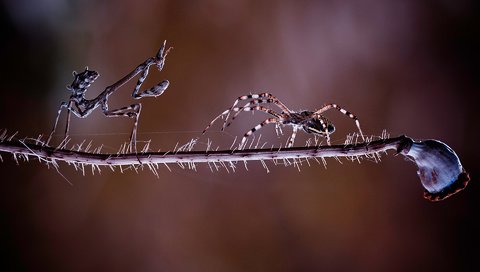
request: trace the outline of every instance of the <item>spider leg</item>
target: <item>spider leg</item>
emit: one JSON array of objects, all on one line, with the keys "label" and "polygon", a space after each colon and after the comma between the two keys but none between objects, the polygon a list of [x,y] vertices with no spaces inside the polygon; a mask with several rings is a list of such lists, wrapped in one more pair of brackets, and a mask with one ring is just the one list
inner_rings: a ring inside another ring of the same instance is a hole
[{"label": "spider leg", "polygon": [[324,133],[326,138],[327,144],[329,146],[331,145],[330,138],[330,134],[328,130],[328,126],[325,123],[323,119],[324,118],[319,118],[321,124],[324,129]]},{"label": "spider leg", "polygon": [[255,110],[259,111],[263,111],[275,117],[279,118],[283,118],[284,117],[280,114],[272,110],[259,105],[255,106],[247,106],[251,104],[250,103],[241,108],[239,107],[233,108],[232,111],[236,112],[236,114],[232,116],[230,122],[225,125],[224,123],[224,126],[225,128],[230,126],[231,124],[239,114],[240,113],[243,111],[253,111]]},{"label": "spider leg", "polygon": [[214,118],[207,126],[203,131],[202,134],[206,134],[204,133],[213,125],[215,121],[222,117],[230,112],[230,109],[229,109],[227,110],[226,110]]},{"label": "spider leg", "polygon": [[[358,119],[355,115],[348,111],[342,108],[336,104],[332,103],[333,104],[328,104],[324,106],[320,109],[318,110],[314,113],[311,115],[315,115],[319,117],[320,117],[320,114],[324,112],[333,108],[336,109],[343,114],[354,120],[360,134],[360,137],[361,135],[363,141],[365,141],[365,138],[360,126],[360,123]],[[322,122],[321,118],[319,118]]]},{"label": "spider leg", "polygon": [[[261,103],[273,103],[277,105],[282,111],[290,113],[290,109],[285,105],[277,98],[271,94],[266,92],[258,94],[253,94],[241,96],[235,101],[233,107],[232,105],[232,109],[239,101],[241,101],[249,99],[259,99],[259,101],[265,101]],[[268,99],[263,99],[263,98],[267,98]]]},{"label": "spider leg", "polygon": [[[243,107],[239,108],[232,108],[231,111],[236,111],[236,112],[232,117],[229,123],[230,124],[226,124],[228,120],[229,119],[225,119],[225,121],[223,125],[222,130],[229,126],[237,117],[242,111],[243,110],[234,110],[237,109],[248,108],[248,107],[252,108],[255,106],[261,104],[272,103],[275,101],[272,99],[254,99],[244,105]],[[277,115],[273,114],[271,114],[275,116]],[[249,110],[244,110],[247,111]]]},{"label": "spider leg", "polygon": [[125,117],[134,118],[134,122],[130,139],[129,152],[133,151],[137,152],[136,145],[136,135],[139,117],[141,112],[141,104],[133,104],[129,106],[113,110],[108,110],[108,106],[105,102],[103,105],[102,103],[102,110],[105,116],[110,117]]},{"label": "spider leg", "polygon": [[[204,134],[215,122],[217,120],[230,112],[237,112],[232,118],[230,122],[227,124],[225,124],[227,120],[226,118],[224,124],[225,129],[226,127],[230,126],[230,125],[240,112],[245,111],[257,110],[266,112],[278,118],[282,118],[282,115],[270,109],[260,106],[247,106],[251,104],[249,103],[242,107],[235,107],[231,109],[226,110],[212,120],[203,131],[202,134]],[[224,128],[222,128],[222,132],[223,130]]]},{"label": "spider leg", "polygon": [[298,129],[298,127],[297,126],[293,126],[293,131],[288,143],[287,147],[289,148],[293,146],[294,142]]},{"label": "spider leg", "polygon": [[[227,114],[226,120],[228,120],[230,113],[236,106],[240,101],[242,101],[250,99],[258,99],[258,101],[266,101],[262,103],[273,103],[277,105],[282,111],[286,113],[290,113],[291,111],[287,106],[283,104],[280,100],[271,94],[266,92],[258,94],[251,94],[238,97],[230,108],[229,112]],[[262,99],[260,98],[267,98],[266,100]],[[225,128],[224,126],[223,129]]]},{"label": "spider leg", "polygon": [[250,130],[245,133],[240,144],[239,145],[239,149],[243,149],[248,137],[254,133],[256,131],[260,129],[264,126],[271,123],[277,123],[283,120],[279,119],[280,118],[268,118]]},{"label": "spider leg", "polygon": [[275,127],[276,132],[277,136],[283,135],[283,132],[281,126],[277,123]]}]

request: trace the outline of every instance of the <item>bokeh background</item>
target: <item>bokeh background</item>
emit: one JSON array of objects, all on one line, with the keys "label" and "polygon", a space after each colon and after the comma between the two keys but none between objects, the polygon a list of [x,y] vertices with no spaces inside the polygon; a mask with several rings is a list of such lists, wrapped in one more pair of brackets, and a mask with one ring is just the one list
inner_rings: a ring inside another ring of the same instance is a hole
[{"label": "bokeh background", "polygon": [[[404,134],[417,139],[434,138],[448,143],[458,154],[473,180],[465,191],[441,203],[430,203],[422,198],[423,191],[413,164],[399,157],[383,156],[382,163],[327,160],[327,169],[320,165],[302,166],[301,170],[269,164],[270,174],[257,162],[248,163],[248,172],[240,165],[235,174],[222,170],[212,173],[207,165],[197,165],[197,171],[160,167],[158,178],[148,171],[102,172],[81,174],[66,164],[60,163],[61,175],[36,161],[16,163],[9,154],[2,154],[3,161],[0,165],[0,263],[2,271],[281,271],[478,271],[479,235],[478,211],[480,198],[478,155],[479,28],[478,1],[392,1],[378,0],[350,1],[154,1],[3,0],[0,5],[1,59],[0,127],[25,138],[49,133],[60,102],[69,98],[65,86],[72,81],[72,70],[82,71],[85,66],[100,72],[101,76],[86,94],[92,98],[148,57],[154,55],[165,38],[173,48],[162,74],[152,70],[144,86],[148,87],[163,79],[170,79],[170,88],[158,99],[142,99],[143,109],[139,127],[139,140],[152,140],[152,149],[165,151],[199,136],[198,149],[206,148],[207,138],[221,148],[228,148],[234,139],[266,117],[262,114],[244,114],[224,133],[219,132],[219,124],[203,137],[199,134],[212,118],[225,109],[240,95],[262,91],[272,92],[293,109],[315,109],[328,102],[338,103],[358,115],[366,134],[379,136],[385,128],[393,136]],[[72,119],[72,143],[92,140],[95,147],[103,143],[105,152],[115,152],[130,133],[131,121],[126,118],[108,119],[98,110],[86,119]],[[338,127],[332,141],[339,143],[355,130],[354,123],[336,112],[326,114]],[[111,107],[130,105],[133,82],[111,98]],[[278,145],[285,142],[286,137],[276,138],[273,126],[262,129],[262,141]],[[297,145],[305,144],[306,136],[299,134]]]}]

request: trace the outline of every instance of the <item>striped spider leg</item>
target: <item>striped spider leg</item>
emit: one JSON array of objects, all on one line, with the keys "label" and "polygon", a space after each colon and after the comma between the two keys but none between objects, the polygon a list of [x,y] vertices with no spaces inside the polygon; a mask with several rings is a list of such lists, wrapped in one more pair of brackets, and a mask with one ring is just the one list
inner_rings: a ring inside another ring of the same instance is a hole
[{"label": "striped spider leg", "polygon": [[[231,124],[231,123],[238,115],[238,114],[246,109],[248,109],[244,111],[249,111],[248,107],[249,108],[255,105],[263,103],[273,103],[277,105],[283,112],[291,112],[284,104],[275,97],[269,93],[265,93],[244,95],[237,98],[231,107],[215,117],[203,131],[202,134],[203,134],[220,118],[226,115],[222,128],[222,131]],[[240,101],[248,100],[249,99],[253,99],[242,107],[236,107]],[[230,116],[231,112],[236,112],[236,114],[232,117],[231,121],[227,123]]]},{"label": "striped spider leg", "polygon": [[[327,104],[312,114],[312,115],[316,116],[313,118],[320,118],[324,117],[320,114],[331,109],[336,109],[341,113],[354,120],[357,127],[360,135],[362,139],[362,141],[365,141],[365,138],[360,126],[360,123],[358,119],[355,115],[341,107],[334,103],[330,103],[332,104]],[[327,136],[327,143],[329,140],[329,134],[326,128],[323,133]]]},{"label": "striped spider leg", "polygon": [[[357,117],[351,113],[335,104],[327,104],[315,112],[306,110],[297,112],[288,109],[282,102],[272,95],[268,93],[253,94],[241,96],[236,100],[231,108],[223,112],[212,121],[206,128],[204,132],[219,118],[227,115],[222,129],[229,126],[238,115],[244,111],[252,111],[256,110],[265,112],[273,116],[265,120],[250,130],[245,133],[240,144],[240,148],[244,147],[248,137],[265,125],[273,123],[279,128],[286,125],[292,126],[293,132],[286,147],[292,147],[298,130],[301,129],[305,132],[325,137],[328,145],[331,145],[330,140],[330,136],[335,130],[334,126],[322,113],[330,109],[335,108],[343,114],[355,120],[358,129],[363,140],[365,140]],[[260,104],[273,103],[283,110],[280,114],[272,110],[259,105]],[[242,107],[235,107],[241,100],[253,99]],[[228,116],[233,112],[235,112],[231,118],[230,122],[228,122]]]},{"label": "striped spider leg", "polygon": [[69,101],[61,103],[53,128],[47,141],[49,143],[56,129],[60,115],[63,109],[67,109],[67,116],[65,132],[65,138],[68,137],[71,113],[80,118],[85,118],[99,106],[106,117],[127,117],[135,119],[130,137],[129,151],[132,152],[132,148],[136,153],[136,136],[138,121],[141,110],[141,104],[139,103],[113,110],[108,110],[108,97],[139,74],[141,74],[131,96],[135,99],[140,99],[144,97],[156,97],[161,95],[169,87],[169,80],[164,80],[158,84],[144,91],[140,91],[141,86],[148,74],[150,66],[155,65],[159,71],[162,71],[164,66],[166,57],[171,48],[165,50],[166,46],[166,40],[155,56],[148,59],[139,65],[132,71],[121,79],[108,87],[94,99],[85,99],[85,93],[92,83],[99,77],[98,73],[87,68],[81,73],[74,72],[74,81],[67,88],[71,93]]},{"label": "striped spider leg", "polygon": [[255,94],[251,94],[238,97],[231,107],[228,113],[224,123],[222,127],[222,131],[236,118],[241,111],[237,112],[232,119],[228,125],[227,122],[230,114],[238,103],[245,100],[252,99],[249,103],[245,104],[243,108],[251,107],[252,106],[257,104],[266,103],[273,103],[277,105],[282,111],[282,112],[286,112],[288,113],[292,111],[277,98],[271,94],[267,92],[263,92],[265,93]]}]

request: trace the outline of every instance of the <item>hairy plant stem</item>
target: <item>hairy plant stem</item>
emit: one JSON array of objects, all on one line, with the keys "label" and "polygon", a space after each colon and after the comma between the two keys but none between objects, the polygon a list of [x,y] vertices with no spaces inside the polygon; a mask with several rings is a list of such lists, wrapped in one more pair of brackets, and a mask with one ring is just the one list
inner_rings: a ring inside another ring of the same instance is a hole
[{"label": "hairy plant stem", "polygon": [[26,158],[35,157],[44,162],[56,164],[57,160],[77,165],[110,166],[129,166],[167,164],[223,163],[243,161],[293,160],[315,158],[344,157],[355,158],[368,157],[375,158],[378,153],[393,150],[398,154],[404,155],[416,164],[418,168],[418,174],[425,189],[425,197],[430,200],[435,201],[444,199],[464,189],[470,179],[468,174],[463,168],[455,152],[445,144],[435,140],[415,141],[405,135],[394,138],[383,139],[355,144],[287,148],[283,149],[255,149],[233,150],[152,152],[120,154],[104,154],[92,152],[86,152],[55,148],[40,144],[34,144],[19,140],[5,140],[0,142],[0,152],[12,153],[15,157],[20,154]]},{"label": "hairy plant stem", "polygon": [[405,147],[409,147],[413,141],[404,135],[399,137],[351,145],[316,146],[308,147],[297,147],[281,149],[254,149],[232,150],[202,151],[180,151],[154,152],[118,154],[100,154],[56,148],[29,143],[18,140],[0,142],[0,152],[5,152],[13,154],[21,154],[36,157],[43,161],[53,160],[74,163],[94,164],[100,166],[116,166],[146,164],[151,163],[155,164],[174,163],[199,163],[243,161],[297,159],[307,158],[350,157],[370,155],[389,150],[396,150],[399,154]]}]

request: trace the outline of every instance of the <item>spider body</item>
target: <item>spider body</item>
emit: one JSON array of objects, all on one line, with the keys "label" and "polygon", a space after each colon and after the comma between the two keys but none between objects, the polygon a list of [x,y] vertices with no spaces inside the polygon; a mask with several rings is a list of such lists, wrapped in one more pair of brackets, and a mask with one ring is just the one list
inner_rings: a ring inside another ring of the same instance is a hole
[{"label": "spider body", "polygon": [[315,134],[321,136],[326,136],[326,131],[329,135],[335,132],[335,126],[325,117],[320,115],[319,117],[313,118],[309,118],[315,113],[312,111],[302,111],[298,113],[294,112],[290,114],[291,119],[291,123],[287,122],[283,124],[300,125],[304,132],[309,133]]},{"label": "spider body", "polygon": [[[267,124],[274,124],[278,127],[280,125],[287,125],[292,126],[293,131],[288,143],[287,147],[292,147],[298,130],[300,129],[307,133],[311,133],[317,135],[325,137],[329,146],[330,144],[330,135],[335,131],[335,127],[322,113],[331,109],[336,109],[343,114],[354,120],[360,135],[364,141],[365,140],[357,117],[351,113],[336,104],[327,104],[318,110],[314,111],[305,110],[301,111],[292,111],[273,95],[269,93],[260,93],[241,96],[237,99],[229,109],[223,112],[211,121],[211,123],[204,129],[203,134],[210,128],[217,119],[226,116],[225,121],[223,125],[222,130],[229,126],[240,113],[246,111],[263,111],[271,116],[245,133],[238,148],[244,148],[248,137]],[[259,104],[274,104],[283,110],[279,113],[271,109],[262,106]],[[242,107],[237,107],[238,102],[247,100],[251,100]],[[234,111],[235,113],[229,120],[229,117]]]},{"label": "spider body", "polygon": [[71,91],[71,95],[68,102],[61,103],[54,126],[47,141],[47,145],[56,129],[61,111],[65,108],[68,112],[65,133],[65,138],[68,136],[71,113],[80,118],[85,118],[99,106],[106,117],[127,117],[135,119],[130,139],[129,151],[136,150],[136,132],[141,109],[141,104],[139,103],[113,110],[108,110],[108,97],[129,81],[139,74],[141,74],[133,91],[132,96],[135,100],[145,97],[156,97],[161,95],[167,88],[169,83],[166,79],[148,90],[140,91],[141,86],[148,74],[150,66],[154,65],[161,71],[164,66],[166,56],[170,49],[165,50],[166,40],[154,58],[149,58],[138,66],[132,71],[114,84],[109,86],[94,99],[85,99],[85,93],[90,86],[99,76],[98,72],[86,68],[84,72],[80,73],[73,72],[74,79],[71,85],[67,86],[67,90]]}]

